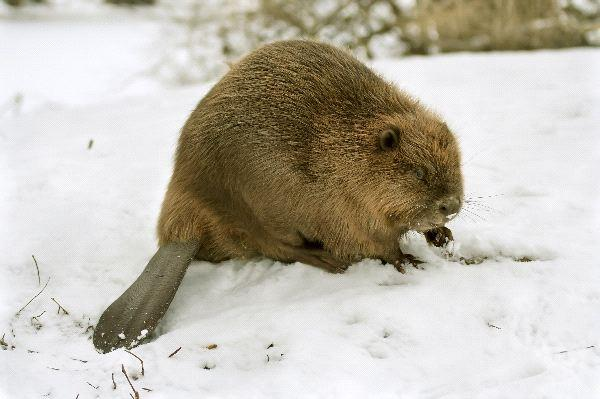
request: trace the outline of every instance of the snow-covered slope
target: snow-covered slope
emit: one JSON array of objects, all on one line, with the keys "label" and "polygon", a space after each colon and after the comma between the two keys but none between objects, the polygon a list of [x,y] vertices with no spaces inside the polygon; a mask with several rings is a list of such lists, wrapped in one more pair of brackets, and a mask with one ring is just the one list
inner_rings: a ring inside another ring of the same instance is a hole
[{"label": "snow-covered slope", "polygon": [[[76,107],[48,106],[0,119],[0,290],[0,335],[4,335],[0,357],[0,398],[125,398],[132,392],[121,370],[122,363],[142,398],[382,397],[397,398],[600,398],[600,265],[597,242],[600,225],[598,166],[600,162],[600,50],[576,50],[475,55],[465,54],[377,62],[375,68],[440,112],[460,137],[464,154],[464,172],[470,205],[452,225],[456,239],[452,257],[428,247],[420,236],[409,236],[403,244],[408,251],[426,260],[425,269],[399,274],[391,267],[369,259],[352,266],[345,275],[332,275],[302,264],[286,265],[264,259],[250,262],[231,261],[216,265],[196,261],[190,269],[154,340],[132,351],[145,361],[143,377],[138,359],[121,350],[101,356],[90,342],[91,329],[104,309],[133,281],[155,249],[154,227],[171,166],[171,159],[180,126],[208,87],[155,91],[152,96],[124,98]],[[460,257],[478,258],[484,262],[469,265],[459,262]],[[16,313],[47,283],[45,290],[18,314]],[[69,313],[57,313],[59,302]],[[39,280],[32,254],[39,265]]]},{"label": "snow-covered slope", "polygon": [[[63,5],[3,10],[0,2],[0,118],[17,113],[21,110],[28,111],[40,105],[57,107],[91,104],[119,95],[130,94],[144,94],[158,85],[152,73],[162,53],[160,33],[162,32],[160,18],[148,14],[150,10],[141,9],[123,10],[102,6],[101,2],[85,0],[75,4],[77,8],[71,10]],[[10,108],[11,100],[20,96],[20,105]]]}]

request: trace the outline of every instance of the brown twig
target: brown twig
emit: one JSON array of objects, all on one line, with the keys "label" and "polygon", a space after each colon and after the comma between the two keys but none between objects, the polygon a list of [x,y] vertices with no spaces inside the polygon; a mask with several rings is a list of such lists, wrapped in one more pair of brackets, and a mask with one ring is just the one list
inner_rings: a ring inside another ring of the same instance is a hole
[{"label": "brown twig", "polygon": [[140,397],[138,391],[136,391],[131,382],[128,375],[127,374],[123,364],[122,365],[122,372],[125,376],[133,392],[133,395],[129,394],[135,399],[139,399]]},{"label": "brown twig", "polygon": [[16,316],[17,316],[34,300],[44,291],[48,284],[50,280],[50,276],[42,289],[33,297],[21,308],[17,311]]},{"label": "brown twig", "polygon": [[595,345],[590,345],[590,346],[578,348],[573,349],[569,350],[565,350],[557,352],[554,353],[558,354],[562,354],[567,353],[573,351],[577,351],[587,349],[595,348]]},{"label": "brown twig", "polygon": [[501,330],[501,328],[492,324],[488,322],[487,324],[489,326],[487,327],[494,328]]},{"label": "brown twig", "polygon": [[51,297],[51,300],[57,304],[58,306],[57,314],[60,314],[61,309],[63,311],[65,315],[68,315],[69,313],[62,305],[55,300],[55,298]]},{"label": "brown twig", "polygon": [[182,348],[183,347],[180,347],[178,348],[167,357],[171,358],[172,357],[179,352]]},{"label": "brown twig", "polygon": [[113,390],[116,390],[117,386],[115,381],[114,378],[114,373],[115,372],[111,373],[111,377],[113,386]]},{"label": "brown twig", "polygon": [[97,390],[99,387],[100,386],[95,386],[88,382],[86,382],[88,385]]},{"label": "brown twig", "polygon": [[39,321],[38,318],[42,316],[46,311],[44,310],[43,312],[38,315],[34,316],[32,316],[32,319],[35,319]]},{"label": "brown twig", "polygon": [[141,362],[141,375],[144,376],[144,363],[142,359],[141,358],[130,351],[125,349],[125,353],[126,352],[130,354],[136,358]]},{"label": "brown twig", "polygon": [[41,283],[40,274],[40,272],[39,268],[38,263],[34,255],[32,253],[31,257],[32,256],[37,272],[38,283],[38,287]]}]

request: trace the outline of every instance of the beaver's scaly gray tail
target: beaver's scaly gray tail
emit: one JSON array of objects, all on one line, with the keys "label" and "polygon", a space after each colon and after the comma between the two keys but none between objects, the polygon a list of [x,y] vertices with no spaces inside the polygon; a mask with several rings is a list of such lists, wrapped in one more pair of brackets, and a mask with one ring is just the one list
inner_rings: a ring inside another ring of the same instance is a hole
[{"label": "beaver's scaly gray tail", "polygon": [[131,348],[138,345],[152,332],[166,312],[175,295],[188,267],[199,248],[199,243],[195,241],[180,243],[174,242],[161,246],[140,275],[130,287],[104,311],[95,329],[93,339],[94,346],[100,351],[105,353],[121,347]]}]

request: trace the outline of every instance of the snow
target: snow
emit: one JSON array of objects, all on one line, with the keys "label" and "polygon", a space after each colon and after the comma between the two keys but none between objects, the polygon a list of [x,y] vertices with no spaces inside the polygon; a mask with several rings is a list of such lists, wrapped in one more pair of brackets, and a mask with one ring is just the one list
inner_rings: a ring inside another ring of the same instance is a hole
[{"label": "snow", "polygon": [[[117,38],[121,28],[110,24],[101,33],[89,21],[70,33],[42,21],[0,22],[0,36],[16,39],[0,41],[0,83],[2,97],[19,92],[34,105],[0,114],[0,235],[1,271],[0,331],[6,344],[0,352],[0,398],[103,398],[127,397],[131,390],[121,370],[121,363],[142,398],[322,397],[327,398],[600,398],[600,266],[596,240],[600,225],[600,197],[597,167],[600,163],[600,50],[588,49],[530,52],[446,55],[377,61],[373,67],[440,113],[458,134],[463,150],[467,197],[472,201],[450,224],[456,240],[450,254],[428,247],[422,238],[412,233],[401,243],[406,250],[426,261],[423,270],[412,269],[401,275],[391,266],[368,259],[350,267],[346,274],[332,275],[302,264],[286,265],[266,259],[227,262],[217,265],[194,261],[154,340],[131,351],[144,360],[144,376],[138,359],[122,350],[102,355],[95,352],[89,336],[101,313],[136,277],[155,250],[154,229],[171,166],[178,130],[209,85],[176,89],[141,83],[137,94],[112,83],[138,72],[145,59],[143,29],[124,41],[98,40],[102,33]],[[47,289],[16,314],[48,281]],[[100,56],[80,51],[92,45]],[[24,45],[39,49],[20,52]],[[124,55],[119,63],[109,55]],[[39,264],[39,279],[32,254]]]},{"label": "snow", "polygon": [[[117,15],[108,19],[86,18],[69,19],[57,18],[45,21],[41,30],[40,21],[28,19],[0,21],[0,37],[7,38],[0,41],[0,58],[2,62],[2,79],[0,83],[0,118],[3,112],[2,104],[20,92],[23,97],[23,109],[29,110],[39,105],[67,106],[93,103],[118,91],[122,94],[139,94],[145,92],[153,83],[142,77],[150,67],[144,59],[147,53],[147,40],[157,34],[158,26],[152,20],[137,18],[122,18]],[[68,58],[67,54],[72,54],[77,58]]]}]

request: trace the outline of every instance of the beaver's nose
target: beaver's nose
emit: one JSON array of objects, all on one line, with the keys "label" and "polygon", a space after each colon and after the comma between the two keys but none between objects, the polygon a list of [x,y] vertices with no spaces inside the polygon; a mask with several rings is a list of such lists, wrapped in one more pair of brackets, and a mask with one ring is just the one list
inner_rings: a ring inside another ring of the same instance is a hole
[{"label": "beaver's nose", "polygon": [[454,196],[450,196],[443,199],[438,202],[438,209],[440,213],[447,217],[454,214],[458,212],[460,208],[460,201],[458,197]]}]

